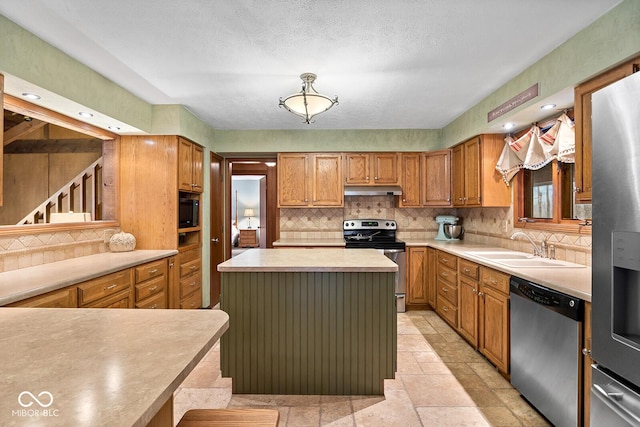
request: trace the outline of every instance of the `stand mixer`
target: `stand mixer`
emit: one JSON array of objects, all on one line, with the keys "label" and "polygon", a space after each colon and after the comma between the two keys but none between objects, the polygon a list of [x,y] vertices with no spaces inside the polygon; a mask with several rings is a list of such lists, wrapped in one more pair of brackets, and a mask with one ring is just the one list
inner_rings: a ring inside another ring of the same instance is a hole
[{"label": "stand mixer", "polygon": [[461,230],[455,233],[455,237],[450,233],[445,232],[445,226],[450,225],[452,226],[457,225],[459,218],[455,216],[451,215],[439,215],[435,217],[435,221],[439,224],[438,232],[435,240],[451,241],[455,241],[459,240],[459,235],[461,234]]}]

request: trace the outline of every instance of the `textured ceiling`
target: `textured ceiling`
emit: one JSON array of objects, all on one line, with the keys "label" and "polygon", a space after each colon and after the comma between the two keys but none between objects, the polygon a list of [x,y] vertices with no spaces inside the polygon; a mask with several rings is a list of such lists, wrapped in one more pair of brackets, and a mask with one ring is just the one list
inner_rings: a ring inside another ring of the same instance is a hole
[{"label": "textured ceiling", "polygon": [[[619,0],[259,0],[0,0],[0,13],[151,104],[182,104],[216,129],[372,129],[441,128],[616,5]],[[300,90],[300,73],[312,72],[318,75],[314,88],[327,96],[339,96],[340,104],[307,125],[300,118],[278,107],[278,99]]]}]

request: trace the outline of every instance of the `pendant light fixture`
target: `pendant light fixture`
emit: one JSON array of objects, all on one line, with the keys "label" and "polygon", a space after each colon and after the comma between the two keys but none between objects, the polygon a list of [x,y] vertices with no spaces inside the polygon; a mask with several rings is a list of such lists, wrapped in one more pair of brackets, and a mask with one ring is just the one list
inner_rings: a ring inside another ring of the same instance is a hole
[{"label": "pendant light fixture", "polygon": [[324,95],[318,93],[312,85],[317,76],[312,73],[304,73],[299,76],[303,82],[302,89],[299,93],[292,94],[284,99],[280,98],[279,106],[284,107],[292,113],[302,117],[305,123],[310,124],[314,116],[330,109],[333,105],[338,104],[338,97],[336,96],[332,99]]}]

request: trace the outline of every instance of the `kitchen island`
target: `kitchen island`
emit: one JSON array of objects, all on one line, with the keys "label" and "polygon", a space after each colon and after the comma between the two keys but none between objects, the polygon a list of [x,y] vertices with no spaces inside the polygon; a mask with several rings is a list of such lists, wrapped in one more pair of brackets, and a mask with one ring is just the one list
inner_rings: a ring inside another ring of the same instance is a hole
[{"label": "kitchen island", "polygon": [[0,384],[0,424],[4,426],[43,425],[50,426],[173,426],[173,393],[228,327],[228,316],[220,310],[150,310],[104,309],[0,308],[0,322],[3,326],[3,333],[0,339],[0,359],[2,363],[2,380]]},{"label": "kitchen island", "polygon": [[221,360],[222,376],[233,378],[233,393],[288,394],[383,395],[383,379],[396,377],[397,332],[394,281],[398,266],[378,251],[371,249],[322,249],[251,249],[217,266],[222,278],[221,309],[229,314],[231,326],[221,340]]}]

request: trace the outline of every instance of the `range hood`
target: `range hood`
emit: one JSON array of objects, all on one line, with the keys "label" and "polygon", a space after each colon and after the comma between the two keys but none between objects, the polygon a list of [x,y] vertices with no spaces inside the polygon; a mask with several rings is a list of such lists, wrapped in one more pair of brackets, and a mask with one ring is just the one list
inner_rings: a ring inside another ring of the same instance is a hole
[{"label": "range hood", "polygon": [[402,190],[400,186],[344,186],[344,196],[373,196],[398,195],[402,195]]}]

